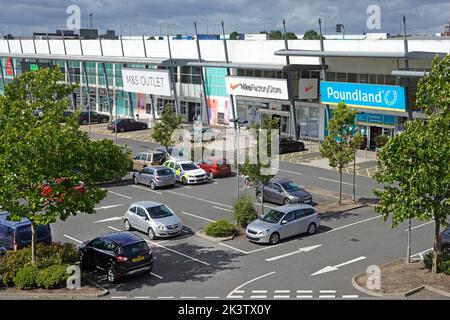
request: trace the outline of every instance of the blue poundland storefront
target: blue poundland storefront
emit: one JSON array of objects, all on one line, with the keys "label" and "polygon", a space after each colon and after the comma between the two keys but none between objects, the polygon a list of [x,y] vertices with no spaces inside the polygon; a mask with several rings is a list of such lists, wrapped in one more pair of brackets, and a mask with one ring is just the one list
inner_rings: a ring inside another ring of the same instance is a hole
[{"label": "blue poundland storefront", "polygon": [[[393,115],[393,113],[406,111],[406,95],[405,88],[393,85],[382,85],[338,82],[324,81],[320,82],[321,104],[336,105],[343,101],[349,106],[368,111],[357,115],[356,121],[361,132],[367,139],[367,149],[373,149],[376,147],[376,137],[380,135],[392,136],[395,132],[395,130],[399,117]],[[384,111],[389,111],[389,114],[384,114]]]}]

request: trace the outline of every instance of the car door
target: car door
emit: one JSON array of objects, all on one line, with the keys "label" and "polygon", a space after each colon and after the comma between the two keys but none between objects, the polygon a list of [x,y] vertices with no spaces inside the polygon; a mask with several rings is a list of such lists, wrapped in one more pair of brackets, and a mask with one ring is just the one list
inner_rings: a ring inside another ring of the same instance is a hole
[{"label": "car door", "polygon": [[280,224],[281,222],[280,230],[280,234],[281,238],[285,238],[290,237],[294,234],[295,230],[294,212],[289,212],[281,219]]},{"label": "car door", "polygon": [[114,255],[114,251],[117,247],[113,241],[106,239],[102,239],[102,241],[99,245],[99,247],[95,249],[96,253],[95,258],[96,263],[95,261],[97,267],[103,270],[107,270],[108,267],[111,260],[113,259]]},{"label": "car door", "polygon": [[104,261],[104,256],[103,258],[104,250],[104,239],[102,238],[96,238],[90,242],[84,254],[85,254],[84,259],[90,263],[97,268],[104,270],[105,270],[102,261]]},{"label": "car door", "polygon": [[147,167],[143,169],[144,177],[144,184],[148,185],[148,187],[153,179],[154,175],[154,169]]},{"label": "car door", "polygon": [[12,249],[12,231],[9,227],[2,225],[0,225],[0,248]]},{"label": "car door", "polygon": [[276,196],[275,184],[272,182],[268,182],[264,189],[264,201],[271,202],[273,202]]},{"label": "car door", "polygon": [[175,163],[174,165],[174,169],[176,180],[181,181],[182,177],[182,169],[180,165],[181,164]]},{"label": "car door", "polygon": [[99,114],[96,112],[92,111],[90,116],[91,120],[91,122],[99,122]]},{"label": "car door", "polygon": [[138,219],[136,213],[137,208],[136,206],[132,206],[127,212],[126,217],[129,221],[132,227],[133,227],[138,223]]},{"label": "car door", "polygon": [[143,207],[137,206],[136,213],[136,223],[133,227],[141,231],[146,232],[147,232],[148,228],[147,218],[147,214],[145,209]]},{"label": "car door", "polygon": [[296,211],[296,230],[297,234],[304,233],[306,233],[308,227],[310,223],[314,222],[315,212],[315,210],[311,208],[307,208],[298,210],[297,209],[298,213]]},{"label": "car door", "polygon": [[142,169],[142,162],[141,164],[142,155],[144,154],[140,153],[136,155],[133,159],[133,168],[134,170],[138,170],[138,171]]},{"label": "car door", "polygon": [[284,191],[280,185],[276,183],[273,183],[273,187],[272,202],[279,204],[284,204],[285,194],[284,196]]}]

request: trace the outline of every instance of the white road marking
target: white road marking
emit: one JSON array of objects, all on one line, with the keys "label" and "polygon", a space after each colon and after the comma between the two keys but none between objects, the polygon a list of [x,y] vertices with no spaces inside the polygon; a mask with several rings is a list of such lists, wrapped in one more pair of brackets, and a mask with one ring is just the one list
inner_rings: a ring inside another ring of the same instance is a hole
[{"label": "white road marking", "polygon": [[121,230],[111,226],[108,226],[108,228],[112,229],[112,230],[120,232],[121,231],[123,230]]},{"label": "white road marking", "polygon": [[243,299],[243,296],[241,295],[237,295],[239,296],[228,296],[225,298],[232,298]]},{"label": "white road marking", "polygon": [[181,213],[186,215],[194,217],[200,219],[211,222],[217,222],[214,220],[210,219],[199,216],[192,214],[182,211]]},{"label": "white road marking", "polygon": [[[233,294],[233,293],[237,292],[236,293],[240,291],[241,288],[248,284],[263,278],[276,273],[277,272],[273,271],[255,278],[248,281],[239,286],[230,292],[227,296],[227,298],[229,297],[231,298]],[[234,297],[236,297],[235,295]]]},{"label": "white road marking", "polygon": [[183,194],[169,190],[166,192],[169,193],[184,197],[200,201],[211,204],[220,206],[225,207],[231,208],[233,206],[225,204],[212,201],[206,199],[200,198],[193,196],[185,194]]},{"label": "white road marking", "polygon": [[264,260],[268,262],[273,261],[286,257],[303,252],[308,252],[312,250],[321,246],[321,244],[318,245],[301,248],[293,252],[288,253],[270,258]]},{"label": "white road marking", "polygon": [[[436,223],[433,221],[429,221],[431,222],[427,222],[411,228],[411,230],[413,230],[429,224]],[[410,229],[405,229],[405,232],[408,232],[409,230]]]},{"label": "white road marking", "polygon": [[290,295],[274,295],[274,298],[277,299],[289,299],[290,297]]},{"label": "white road marking", "polygon": [[267,290],[252,290],[252,293],[258,294],[259,293],[267,293]]},{"label": "white road marking", "polygon": [[243,293],[246,291],[244,290],[236,290],[233,292],[238,293]]},{"label": "white road marking", "polygon": [[319,299],[330,299],[335,298],[335,295],[319,295]]},{"label": "white road marking", "polygon": [[156,298],[160,299],[174,299],[174,297],[172,296],[160,296]]},{"label": "white road marking", "polygon": [[253,299],[266,299],[267,297],[267,295],[251,295],[250,298]]},{"label": "white road marking", "polygon": [[380,216],[378,216],[370,218],[353,223],[339,227],[333,229],[326,232],[327,233],[328,233],[345,228],[356,225],[362,223],[372,220],[382,218],[381,214]]},{"label": "white road marking", "polygon": [[350,299],[354,299],[360,297],[357,295],[342,295],[342,298],[346,299],[346,298]]},{"label": "white road marking", "polygon": [[117,217],[113,217],[100,220],[92,222],[95,223],[93,224],[104,222],[116,221],[124,219],[122,218],[124,217],[119,217],[115,216]]},{"label": "white road marking", "polygon": [[288,243],[289,242],[284,242],[286,243],[282,243],[275,245],[273,245],[257,249],[252,250],[247,253],[250,254],[256,252],[265,250],[274,248]]},{"label": "white road marking", "polygon": [[336,293],[336,290],[320,290],[320,293],[327,294],[327,293],[331,294]]},{"label": "white road marking", "polygon": [[[274,206],[269,205],[265,203],[264,203],[264,207],[272,208],[272,209],[276,207]],[[259,206],[261,206],[261,203],[256,202],[252,203]]]},{"label": "white road marking", "polygon": [[215,206],[213,206],[214,208],[225,211],[230,212],[234,212],[232,210],[226,209],[221,207]]},{"label": "white road marking", "polygon": [[297,290],[297,293],[301,294],[306,293],[313,293],[313,290]]},{"label": "white road marking", "polygon": [[144,240],[147,242],[153,245],[155,245],[162,248],[175,253],[179,255],[183,256],[187,258],[203,264],[209,266],[209,264],[205,262],[190,256],[175,250],[161,245],[160,243],[154,242],[148,240]]},{"label": "white road marking", "polygon": [[165,279],[163,277],[152,272],[150,274],[162,280],[163,279]]},{"label": "white road marking", "polygon": [[83,242],[79,240],[65,234],[63,236],[71,240],[81,244],[82,242],[83,244]]},{"label": "white road marking", "polygon": [[239,249],[229,245],[225,244],[221,242],[219,244],[223,246],[227,247],[240,252],[245,254],[249,254],[249,252]]},{"label": "white road marking", "polygon": [[274,293],[290,293],[290,290],[274,290]]},{"label": "white road marking", "polygon": [[124,296],[111,296],[111,299],[125,299],[128,297]]},{"label": "white road marking", "polygon": [[297,295],[296,298],[301,299],[311,299],[314,297],[311,295]]},{"label": "white road marking", "polygon": [[291,171],[282,169],[278,169],[278,171],[289,173],[298,175],[302,175],[302,173],[298,172]]},{"label": "white road marking", "polygon": [[366,257],[365,256],[361,256],[357,258],[356,258],[340,264],[333,266],[327,266],[324,268],[310,275],[313,276],[338,270],[338,268],[352,263],[360,261],[366,259]]},{"label": "white road marking", "polygon": [[128,199],[132,199],[133,198],[125,195],[123,195],[119,193],[118,193],[108,190],[107,189],[108,193],[110,193],[123,197]]},{"label": "white road marking", "polygon": [[180,296],[180,299],[197,299],[197,297],[195,296]]},{"label": "white road marking", "polygon": [[208,299],[218,299],[221,297],[217,296],[206,296],[203,298]]},{"label": "white road marking", "polygon": [[150,296],[136,296],[133,298],[138,299],[150,299]]},{"label": "white road marking", "polygon": [[141,189],[147,191],[149,191],[157,194],[162,195],[162,192],[154,190],[150,189],[152,188],[147,188],[135,185],[132,185],[130,186],[136,188]]},{"label": "white road marking", "polygon": [[104,206],[97,208],[94,209],[96,210],[101,210],[108,209],[116,207],[123,206],[123,204],[118,204],[114,205]]},{"label": "white road marking", "polygon": [[433,248],[430,248],[425,250],[420,252],[413,255],[411,255],[411,257],[418,256],[420,256],[429,251],[433,250]]},{"label": "white road marking", "polygon": [[[318,177],[319,180],[323,180],[332,182],[339,183],[339,181],[325,178],[322,177]],[[353,186],[353,184],[352,183],[342,182],[342,184]],[[355,186],[356,187],[357,187],[356,183]]]},{"label": "white road marking", "polygon": [[214,182],[216,181],[212,182],[217,185],[218,185],[218,182]]},{"label": "white road marking", "polygon": [[187,189],[192,189],[192,187],[188,186],[183,186]]}]

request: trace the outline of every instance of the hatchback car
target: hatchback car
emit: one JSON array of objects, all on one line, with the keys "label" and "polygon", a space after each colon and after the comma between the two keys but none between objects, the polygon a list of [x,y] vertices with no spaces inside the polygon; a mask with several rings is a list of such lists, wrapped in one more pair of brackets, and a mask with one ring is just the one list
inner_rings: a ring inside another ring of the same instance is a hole
[{"label": "hatchback car", "polygon": [[166,237],[175,236],[181,233],[183,229],[183,225],[181,219],[168,207],[162,203],[151,201],[142,201],[131,204],[131,205],[125,214],[123,218],[125,229],[128,231],[135,229],[139,231],[147,233],[150,239],[155,239],[158,237]]},{"label": "hatchback car", "polygon": [[231,175],[231,165],[227,163],[225,159],[221,157],[207,157],[202,161],[198,163],[198,166],[205,171],[208,175],[210,179],[212,179],[217,176],[224,176]]},{"label": "hatchback car", "polygon": [[169,160],[190,160],[190,155],[185,152],[182,148],[170,147],[167,148],[163,147],[158,147],[154,149],[155,151],[164,152],[166,161]]},{"label": "hatchback car", "polygon": [[279,154],[283,154],[288,153],[303,151],[305,150],[305,146],[303,142],[294,140],[291,138],[284,137],[286,138],[280,138],[279,141]]},{"label": "hatchback car", "polygon": [[194,184],[207,182],[207,176],[205,171],[198,166],[192,161],[178,161],[170,160],[162,164],[166,167],[170,169],[174,172],[176,180],[181,182],[185,185],[190,184]]},{"label": "hatchback car", "polygon": [[184,140],[186,141],[197,142],[213,142],[213,141],[222,139],[223,137],[222,133],[218,130],[212,129],[207,127],[204,127],[200,128],[191,128],[184,136]]},{"label": "hatchback car", "polygon": [[157,151],[151,151],[147,152],[141,152],[134,156],[132,160],[133,160],[133,169],[136,170],[141,170],[146,167],[149,166],[158,165],[162,165],[166,160],[166,156],[163,152]]},{"label": "hatchback car", "polygon": [[91,111],[89,116],[89,111],[84,111],[80,113],[79,118],[79,123],[85,125],[89,123],[89,121],[92,123],[106,123],[110,121],[110,119],[109,115],[102,114],[94,111]]},{"label": "hatchback car", "polygon": [[446,229],[440,233],[439,240],[439,247],[441,252],[443,252],[450,253],[450,228],[448,228]]},{"label": "hatchback car", "polygon": [[[32,235],[31,230],[31,222],[27,219],[23,219],[17,222],[7,220],[10,214],[7,212],[0,212],[0,246],[8,250],[17,250],[31,245],[31,239]],[[37,228],[37,242],[39,243],[50,244],[52,241],[52,237],[50,225],[39,225]]]},{"label": "hatchback car", "polygon": [[148,185],[153,190],[159,187],[171,186],[175,184],[175,178],[173,173],[170,169],[163,166],[153,166],[151,167],[146,167],[142,170],[138,172],[134,173],[133,178],[135,184],[141,184]]},{"label": "hatchback car", "polygon": [[107,129],[110,130],[115,131],[117,125],[117,132],[134,131],[139,130],[143,130],[148,129],[148,125],[144,122],[140,122],[133,119],[127,119],[119,119],[115,120],[108,124]]},{"label": "hatchback car", "polygon": [[314,234],[320,225],[320,218],[319,214],[315,208],[309,205],[301,204],[294,204],[277,207],[271,210],[266,214],[248,225],[246,229],[246,238],[253,242],[276,244],[282,239],[294,236],[299,234],[306,233],[310,235]]},{"label": "hatchback car", "polygon": [[129,275],[140,273],[151,273],[153,266],[154,259],[151,250],[144,239],[139,236],[129,232],[113,232],[82,243],[79,248],[79,253],[82,270],[94,268],[106,272],[108,281],[112,283],[116,282],[120,278]]},{"label": "hatchback car", "polygon": [[[273,178],[265,185],[264,190],[264,201],[279,204],[301,203],[310,204],[312,203],[312,197],[310,193],[300,186],[291,180],[285,179]],[[258,202],[261,203],[262,197],[262,188],[258,185],[256,188],[256,197]]]}]

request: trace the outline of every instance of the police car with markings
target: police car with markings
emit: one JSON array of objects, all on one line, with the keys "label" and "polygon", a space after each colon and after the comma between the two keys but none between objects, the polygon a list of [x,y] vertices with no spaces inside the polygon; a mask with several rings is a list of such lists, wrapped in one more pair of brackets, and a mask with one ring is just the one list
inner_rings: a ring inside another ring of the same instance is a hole
[{"label": "police car with markings", "polygon": [[173,171],[175,176],[175,180],[179,181],[186,185],[189,184],[193,184],[202,183],[207,181],[207,176],[205,171],[199,167],[192,161],[184,161],[168,160],[163,165],[168,168],[169,168]]}]

